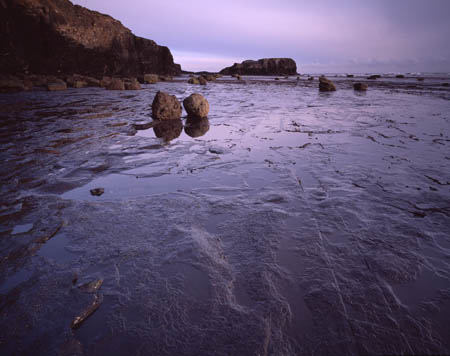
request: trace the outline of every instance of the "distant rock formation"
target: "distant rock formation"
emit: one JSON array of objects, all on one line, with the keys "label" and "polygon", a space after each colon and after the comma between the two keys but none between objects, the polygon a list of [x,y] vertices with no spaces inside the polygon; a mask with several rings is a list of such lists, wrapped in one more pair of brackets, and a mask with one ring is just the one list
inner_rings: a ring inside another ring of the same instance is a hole
[{"label": "distant rock formation", "polygon": [[320,91],[325,92],[336,91],[336,88],[333,82],[325,77],[324,76],[320,76],[319,79],[319,89]]},{"label": "distant rock formation", "polygon": [[177,75],[181,73],[180,65],[174,63],[169,48],[157,45],[154,41],[138,37],[112,17],[73,4],[67,0],[0,0],[0,74],[51,74],[58,75],[75,73],[100,77],[107,75],[137,76],[147,73]]},{"label": "distant rock formation", "polygon": [[230,67],[225,68],[220,71],[220,74],[227,75],[239,74],[240,75],[297,75],[297,68],[296,64],[294,60],[290,58],[264,58],[266,59],[252,60],[247,60],[239,64],[237,63]]}]

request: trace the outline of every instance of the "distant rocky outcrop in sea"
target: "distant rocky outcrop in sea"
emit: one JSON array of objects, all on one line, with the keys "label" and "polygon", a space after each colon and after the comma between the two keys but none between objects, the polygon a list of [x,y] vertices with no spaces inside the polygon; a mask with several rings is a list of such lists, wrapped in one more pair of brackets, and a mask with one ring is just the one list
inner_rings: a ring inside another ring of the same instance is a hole
[{"label": "distant rocky outcrop in sea", "polygon": [[56,75],[77,73],[99,77],[106,75],[138,76],[147,73],[170,75],[177,75],[181,73],[181,65],[175,64],[169,48],[157,45],[154,41],[135,36],[130,30],[111,17],[73,4],[67,0],[0,0],[0,74],[52,74]]},{"label": "distant rocky outcrop in sea", "polygon": [[233,66],[225,68],[220,71],[220,74],[227,75],[239,74],[240,75],[297,75],[297,68],[296,63],[293,59],[289,58],[263,58],[265,59],[253,60],[247,60],[240,63],[234,63]]}]

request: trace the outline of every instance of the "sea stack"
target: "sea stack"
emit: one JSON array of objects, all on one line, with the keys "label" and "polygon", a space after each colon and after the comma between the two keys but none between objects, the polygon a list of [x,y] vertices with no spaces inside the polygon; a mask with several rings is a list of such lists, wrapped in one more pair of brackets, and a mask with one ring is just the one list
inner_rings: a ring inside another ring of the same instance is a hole
[{"label": "sea stack", "polygon": [[245,75],[297,75],[297,68],[296,63],[293,59],[289,58],[263,58],[265,59],[253,60],[247,60],[241,63],[234,63],[233,66],[225,68],[220,71],[220,74],[225,75],[232,75],[234,74]]}]

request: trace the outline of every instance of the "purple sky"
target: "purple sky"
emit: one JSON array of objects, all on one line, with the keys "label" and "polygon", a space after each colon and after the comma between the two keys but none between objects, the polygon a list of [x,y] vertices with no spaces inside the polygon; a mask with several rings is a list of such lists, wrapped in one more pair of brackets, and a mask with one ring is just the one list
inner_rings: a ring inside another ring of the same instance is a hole
[{"label": "purple sky", "polygon": [[295,0],[229,0],[225,1],[203,0],[182,1],[178,0],[75,0],[72,2],[109,15],[119,20],[137,35],[154,40],[159,44],[170,47],[176,63],[181,63],[182,69],[195,71],[206,70],[217,71],[242,60],[269,57],[291,57],[296,61],[299,73],[316,72],[450,72],[450,0]]}]

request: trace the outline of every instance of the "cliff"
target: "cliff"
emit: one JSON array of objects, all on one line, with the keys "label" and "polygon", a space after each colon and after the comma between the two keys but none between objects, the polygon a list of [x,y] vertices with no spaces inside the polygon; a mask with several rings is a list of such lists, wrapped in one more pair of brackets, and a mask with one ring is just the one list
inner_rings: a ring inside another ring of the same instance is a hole
[{"label": "cliff", "polygon": [[225,68],[220,71],[220,74],[227,75],[237,74],[244,75],[293,75],[297,74],[297,68],[296,64],[294,60],[290,58],[263,58],[265,59],[253,60],[247,60],[241,63],[234,63],[234,65],[230,67]]},{"label": "cliff", "polygon": [[73,4],[67,0],[0,0],[0,73],[5,74],[31,73],[36,74],[67,74],[76,73],[93,76],[112,75],[140,75],[146,73],[177,75],[181,73],[180,65],[174,63],[170,50],[166,47],[157,45],[154,41],[138,37],[112,17]]}]

